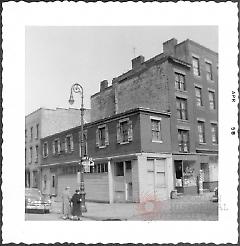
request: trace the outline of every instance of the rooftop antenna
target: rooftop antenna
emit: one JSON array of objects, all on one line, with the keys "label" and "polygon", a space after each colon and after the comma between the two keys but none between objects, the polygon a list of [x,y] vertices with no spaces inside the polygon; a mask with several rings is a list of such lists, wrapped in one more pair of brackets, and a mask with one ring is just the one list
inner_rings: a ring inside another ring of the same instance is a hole
[{"label": "rooftop antenna", "polygon": [[136,54],[135,55],[136,51],[136,47],[133,47],[133,55],[134,57],[132,58],[135,58]]}]

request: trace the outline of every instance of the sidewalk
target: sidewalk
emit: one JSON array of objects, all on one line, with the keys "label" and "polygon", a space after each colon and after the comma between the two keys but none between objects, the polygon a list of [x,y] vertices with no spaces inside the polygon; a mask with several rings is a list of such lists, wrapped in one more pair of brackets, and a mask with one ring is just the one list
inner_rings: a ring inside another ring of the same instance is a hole
[{"label": "sidewalk", "polygon": [[[176,199],[171,199],[163,201],[146,201],[143,203],[116,203],[110,204],[104,203],[90,202],[86,202],[87,212],[83,214],[83,219],[88,220],[102,221],[109,220],[218,220],[218,204],[211,201],[213,193],[205,193],[201,196],[197,195],[187,195],[179,197]],[[51,213],[61,213],[61,207],[62,205],[60,201],[55,201],[52,205]]]}]

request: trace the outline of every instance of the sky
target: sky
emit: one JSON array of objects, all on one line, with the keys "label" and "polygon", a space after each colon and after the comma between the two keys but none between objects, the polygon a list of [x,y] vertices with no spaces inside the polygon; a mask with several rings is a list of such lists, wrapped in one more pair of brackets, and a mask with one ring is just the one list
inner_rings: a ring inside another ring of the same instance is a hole
[{"label": "sky", "polygon": [[[162,43],[174,37],[179,43],[187,39],[190,39],[217,52],[218,52],[218,30],[217,26],[94,26],[73,26],[75,27],[67,26],[27,26],[25,30],[25,114],[27,115],[41,107],[50,108],[70,108],[68,101],[72,84],[77,83],[82,84],[84,91],[84,106],[90,109],[90,97],[99,91],[101,81],[106,79],[111,86],[112,79],[126,72],[131,69],[131,60],[138,55],[143,55],[146,61],[156,55],[162,53]],[[76,108],[80,108],[80,98],[79,94],[74,94],[75,103],[71,107]]]}]

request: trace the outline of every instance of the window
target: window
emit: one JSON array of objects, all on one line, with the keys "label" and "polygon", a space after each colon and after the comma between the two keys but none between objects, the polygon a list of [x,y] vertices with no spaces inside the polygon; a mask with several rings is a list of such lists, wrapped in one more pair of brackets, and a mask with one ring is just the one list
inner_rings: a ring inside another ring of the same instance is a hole
[{"label": "window", "polygon": [[104,147],[110,144],[109,143],[108,129],[106,125],[101,125],[103,126],[98,126],[98,129],[96,131],[96,143],[97,147]]},{"label": "window", "polygon": [[107,173],[108,171],[108,163],[101,163],[97,164],[94,164],[94,167],[90,167],[90,173]]},{"label": "window", "polygon": [[31,146],[29,150],[30,152],[30,156],[29,154],[30,157],[29,162],[32,163],[33,154],[33,150]]},{"label": "window", "polygon": [[57,154],[59,154],[61,150],[60,141],[59,139],[55,139],[52,144],[52,150],[54,155]]},{"label": "window", "polygon": [[120,120],[117,125],[117,142],[120,143],[127,143],[131,141],[132,141],[133,136],[132,129],[132,121],[131,121],[128,119],[123,119],[125,120]]},{"label": "window", "polygon": [[122,122],[120,124],[120,129],[122,137],[122,142],[128,142],[128,122],[126,121]]},{"label": "window", "polygon": [[43,145],[43,157],[47,157],[48,155],[48,144],[46,141]]},{"label": "window", "polygon": [[199,106],[203,106],[202,99],[202,95],[201,88],[195,87],[196,102],[196,105]]},{"label": "window", "polygon": [[40,138],[39,137],[39,124],[36,124],[36,139]]},{"label": "window", "polygon": [[30,130],[30,138],[32,142],[33,139],[33,127],[31,127]]},{"label": "window", "polygon": [[193,63],[193,74],[197,76],[200,76],[200,70],[199,59],[195,57],[194,56],[192,61]]},{"label": "window", "polygon": [[187,100],[182,98],[178,98],[177,96],[176,101],[177,117],[178,119],[187,120]]},{"label": "window", "polygon": [[52,176],[52,188],[55,188],[55,176]]},{"label": "window", "polygon": [[211,110],[215,109],[215,105],[216,107],[215,102],[215,96],[214,92],[210,91],[209,92],[209,105],[210,109],[213,109]]},{"label": "window", "polygon": [[178,138],[179,152],[189,152],[189,131],[187,130],[183,130],[179,129],[178,132]]},{"label": "window", "polygon": [[131,161],[127,161],[125,162],[126,168],[126,170],[131,170],[132,168]]},{"label": "window", "polygon": [[217,124],[212,123],[211,126],[212,140],[213,143],[217,144],[218,142],[218,128]]},{"label": "window", "polygon": [[37,144],[35,147],[35,162],[38,162],[39,152],[39,147]]},{"label": "window", "polygon": [[116,162],[115,165],[115,176],[124,176],[124,163],[122,162]]},{"label": "window", "polygon": [[152,135],[152,141],[162,141],[161,128],[161,121],[159,120],[151,119]]},{"label": "window", "polygon": [[185,89],[185,77],[184,75],[179,73],[175,73],[175,89],[182,91],[185,91],[186,87]]},{"label": "window", "polygon": [[67,137],[66,135],[65,142],[65,151],[66,153],[70,153],[70,152],[74,151],[73,138],[73,136],[72,135],[68,135]]},{"label": "window", "polygon": [[[83,142],[83,156],[87,156],[88,155],[87,142],[87,130],[85,130],[83,134],[84,141]],[[80,157],[81,155],[81,150],[82,152],[81,147],[81,132],[79,132],[79,141],[80,149],[79,147],[80,151]]]},{"label": "window", "polygon": [[206,63],[206,74],[207,80],[213,80],[212,73],[212,64],[207,62]]},{"label": "window", "polygon": [[198,129],[199,143],[205,143],[205,129],[204,122],[200,121],[198,121]]}]

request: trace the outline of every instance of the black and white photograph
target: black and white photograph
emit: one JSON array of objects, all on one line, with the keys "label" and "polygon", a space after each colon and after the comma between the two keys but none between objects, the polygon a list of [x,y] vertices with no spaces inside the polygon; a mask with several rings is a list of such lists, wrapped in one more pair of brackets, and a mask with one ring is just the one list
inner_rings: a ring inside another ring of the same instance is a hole
[{"label": "black and white photograph", "polygon": [[[224,236],[221,242],[234,242],[237,237],[237,224],[234,220],[237,210],[237,147],[238,143],[237,106],[237,52],[237,29],[231,38],[227,38],[226,23],[222,24],[220,17],[224,7],[220,4],[216,12],[216,21],[205,21],[187,22],[187,16],[192,17],[197,9],[194,4],[189,5],[193,12],[185,9],[185,21],[167,23],[161,16],[159,22],[154,22],[156,16],[145,23],[140,19],[145,5],[148,14],[158,13],[154,4],[124,4],[125,8],[113,4],[79,4],[74,10],[70,4],[57,3],[36,9],[31,5],[15,8],[10,5],[4,9],[9,13],[25,9],[25,13],[33,12],[22,21],[22,25],[16,33],[21,32],[21,56],[25,59],[16,58],[13,65],[20,64],[15,75],[20,74],[13,82],[8,75],[10,67],[4,65],[15,57],[14,50],[6,49],[7,53],[3,57],[3,81],[5,88],[3,95],[6,110],[3,114],[3,129],[10,122],[8,118],[13,110],[20,118],[12,116],[11,127],[20,132],[15,144],[21,143],[21,149],[14,153],[12,144],[7,142],[3,148],[4,171],[8,165],[16,174],[3,185],[3,198],[9,186],[13,193],[7,195],[12,208],[18,207],[18,221],[24,225],[16,238],[16,243],[21,238],[20,234],[26,234],[26,243],[83,242],[121,243],[129,242],[142,243],[219,242],[217,236],[229,219],[236,231]],[[3,29],[3,53],[5,52],[4,33],[7,40],[11,40],[8,30],[14,30],[15,20],[10,25],[11,15],[2,15],[9,29]],[[34,224],[41,230],[47,231],[45,239],[36,239],[31,233]],[[213,9],[217,4],[201,4],[196,19],[208,8]],[[192,226],[198,231],[197,237],[184,235]],[[226,4],[229,14],[237,13],[235,4]],[[65,4],[68,20],[57,21],[63,14]],[[161,14],[161,6],[170,12],[171,4],[157,5]],[[182,5],[174,4],[173,13],[183,10]],[[38,19],[32,13],[46,14],[46,20]],[[121,22],[121,14],[125,11],[128,19],[125,23]],[[70,238],[80,229],[82,237]],[[14,194],[19,192],[20,202],[14,200]],[[63,232],[65,227],[72,231],[69,235]],[[207,235],[208,227],[212,229],[212,237]],[[99,8],[99,12],[91,19],[88,13],[96,13]],[[165,236],[158,238],[160,227]],[[173,240],[170,235],[173,231],[177,234]],[[231,18],[232,23],[237,26],[236,18]],[[232,51],[226,49],[232,41]],[[52,6],[58,6],[60,10],[54,11]],[[132,234],[124,239],[123,233]],[[8,139],[3,130],[3,140]],[[5,242],[12,242],[7,235]],[[223,61],[230,61],[225,67]],[[118,234],[122,229],[122,237]],[[232,77],[227,75],[230,70]]]},{"label": "black and white photograph", "polygon": [[[26,141],[25,152],[26,220],[72,219],[117,220],[218,220],[218,61],[218,28],[214,26],[128,27],[26,27],[26,111],[33,109],[26,117],[25,135]],[[73,197],[75,192],[79,193],[79,215],[76,215]],[[149,54],[156,52],[153,57],[145,58],[139,51]],[[35,216],[31,213],[40,211],[48,213]],[[200,43],[210,44],[211,49]],[[57,105],[52,109],[46,105]],[[81,81],[77,81],[78,76],[83,77]],[[175,39],[185,36],[184,40]],[[172,38],[164,40],[167,36]]]}]

